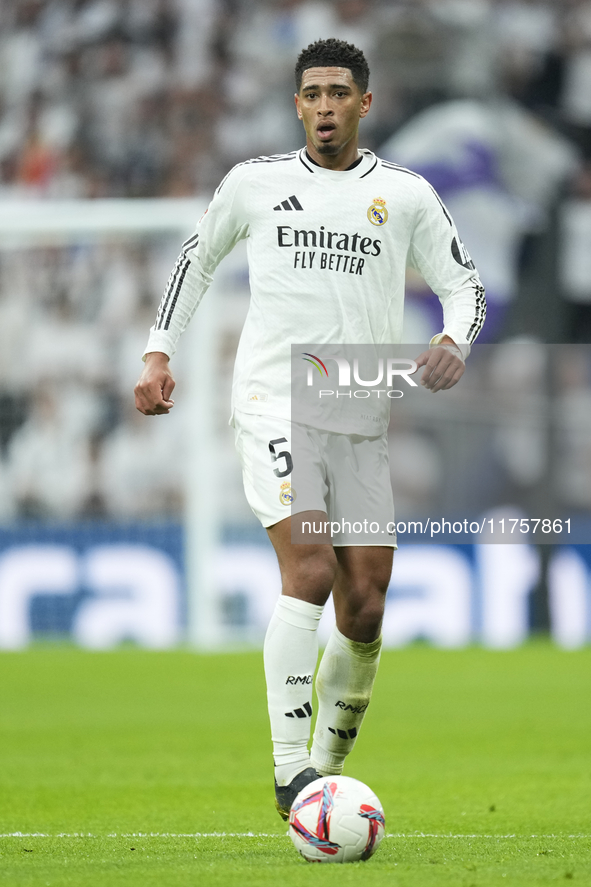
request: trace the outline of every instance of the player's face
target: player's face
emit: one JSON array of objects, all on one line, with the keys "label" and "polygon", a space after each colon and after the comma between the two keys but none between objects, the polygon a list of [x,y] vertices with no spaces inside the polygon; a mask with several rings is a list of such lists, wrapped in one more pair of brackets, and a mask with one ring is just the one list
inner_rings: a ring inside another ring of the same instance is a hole
[{"label": "player's face", "polygon": [[349,69],[338,67],[319,67],[307,69],[303,74],[301,88],[295,99],[298,116],[303,122],[307,137],[308,150],[320,157],[336,157],[353,149],[356,153],[359,122],[368,113],[372,97],[370,92],[362,94],[355,82]]}]

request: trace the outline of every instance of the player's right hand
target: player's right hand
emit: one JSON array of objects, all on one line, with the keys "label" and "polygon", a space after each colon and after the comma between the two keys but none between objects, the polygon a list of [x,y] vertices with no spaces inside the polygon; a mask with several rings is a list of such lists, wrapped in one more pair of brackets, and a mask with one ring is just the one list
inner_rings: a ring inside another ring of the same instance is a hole
[{"label": "player's right hand", "polygon": [[134,390],[136,408],[145,415],[157,415],[168,414],[175,402],[170,398],[176,384],[169,367],[169,356],[161,352],[151,352],[146,355],[144,368]]}]

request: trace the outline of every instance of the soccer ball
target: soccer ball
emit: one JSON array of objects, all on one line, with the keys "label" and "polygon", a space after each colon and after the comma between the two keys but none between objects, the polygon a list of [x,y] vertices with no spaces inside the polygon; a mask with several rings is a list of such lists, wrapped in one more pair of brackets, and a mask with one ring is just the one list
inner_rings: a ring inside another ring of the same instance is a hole
[{"label": "soccer ball", "polygon": [[385,833],[385,821],[382,805],[377,797],[368,786],[353,778],[342,776],[329,776],[320,778],[308,784],[297,796],[292,805],[289,818],[289,834],[297,850],[308,862],[343,863],[369,859],[376,850]]}]

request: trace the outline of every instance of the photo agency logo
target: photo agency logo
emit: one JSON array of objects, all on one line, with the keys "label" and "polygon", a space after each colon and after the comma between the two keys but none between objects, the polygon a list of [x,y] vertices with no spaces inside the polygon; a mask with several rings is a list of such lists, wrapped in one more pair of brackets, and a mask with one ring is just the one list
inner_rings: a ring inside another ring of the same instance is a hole
[{"label": "photo agency logo", "polygon": [[[326,379],[328,384],[333,384],[333,388],[318,388],[318,398],[348,398],[367,399],[371,398],[386,399],[398,399],[404,397],[404,390],[393,387],[395,383],[403,382],[412,388],[417,388],[418,384],[411,378],[416,372],[418,368],[416,361],[407,358],[393,357],[378,357],[372,373],[376,378],[362,379],[358,358],[348,359],[342,356],[318,356],[308,352],[302,352],[302,359],[308,363],[307,374],[307,387],[315,387],[319,380],[314,370],[319,374],[321,385]],[[337,367],[332,366],[330,375],[326,364],[331,360]]]}]

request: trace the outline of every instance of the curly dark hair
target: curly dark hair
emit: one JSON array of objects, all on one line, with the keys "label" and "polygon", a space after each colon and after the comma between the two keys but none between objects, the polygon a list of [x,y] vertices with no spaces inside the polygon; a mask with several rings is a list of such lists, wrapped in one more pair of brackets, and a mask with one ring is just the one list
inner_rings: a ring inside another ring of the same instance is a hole
[{"label": "curly dark hair", "polygon": [[301,52],[296,62],[295,71],[296,90],[299,94],[304,71],[312,67],[341,67],[350,69],[354,81],[363,95],[367,92],[370,72],[366,59],[362,51],[352,44],[333,38],[319,40],[311,44]]}]

